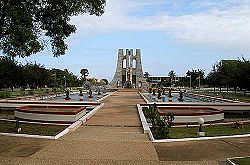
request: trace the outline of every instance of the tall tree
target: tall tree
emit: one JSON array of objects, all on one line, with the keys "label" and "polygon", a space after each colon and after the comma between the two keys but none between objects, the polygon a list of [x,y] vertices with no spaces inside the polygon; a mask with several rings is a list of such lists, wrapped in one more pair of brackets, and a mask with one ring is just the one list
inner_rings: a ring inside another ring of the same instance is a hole
[{"label": "tall tree", "polygon": [[240,75],[238,79],[238,84],[241,89],[244,89],[244,95],[246,95],[246,91],[249,90],[250,90],[250,62],[249,60],[245,60],[243,57],[243,61],[242,61],[240,66],[239,67],[239,75]]},{"label": "tall tree", "polygon": [[19,84],[22,78],[21,72],[21,68],[18,64],[18,62],[14,60],[9,57],[2,56],[4,57],[0,57],[0,89],[4,87],[10,87],[13,91],[13,87],[14,87]]},{"label": "tall tree", "polygon": [[203,70],[202,69],[198,69],[196,70],[192,69],[191,71],[189,70],[187,71],[186,76],[191,76],[191,82],[192,82],[191,86],[197,86],[201,85],[199,83],[200,81],[200,83],[204,81],[204,76],[205,78],[204,74],[205,75]]},{"label": "tall tree", "polygon": [[100,81],[100,85],[108,85],[108,80],[106,79],[101,79]]},{"label": "tall tree", "polygon": [[176,76],[176,74],[174,70],[171,70],[168,74],[168,75],[170,78],[170,84],[172,85],[174,80]]},{"label": "tall tree", "polygon": [[45,45],[49,40],[52,48],[53,55],[57,57],[64,54],[67,48],[67,44],[65,44],[64,40],[77,30],[75,26],[69,23],[71,17],[76,16],[80,14],[87,13],[98,16],[102,15],[104,12],[105,0],[0,0],[0,50],[5,54],[12,57],[17,57],[15,56],[23,57],[32,55],[43,50]]},{"label": "tall tree", "polygon": [[152,76],[148,73],[150,72],[145,72],[144,74],[144,78],[145,76],[147,83],[149,80],[149,76]]},{"label": "tall tree", "polygon": [[86,78],[88,75],[89,74],[88,69],[81,69],[80,73],[82,74],[83,81],[86,81]]},{"label": "tall tree", "polygon": [[50,75],[48,71],[45,67],[45,66],[35,63],[28,63],[24,66],[23,67],[23,78],[22,85],[24,86],[28,84],[30,86],[34,88],[35,87],[41,87],[45,85],[48,85],[49,81],[48,82]]}]

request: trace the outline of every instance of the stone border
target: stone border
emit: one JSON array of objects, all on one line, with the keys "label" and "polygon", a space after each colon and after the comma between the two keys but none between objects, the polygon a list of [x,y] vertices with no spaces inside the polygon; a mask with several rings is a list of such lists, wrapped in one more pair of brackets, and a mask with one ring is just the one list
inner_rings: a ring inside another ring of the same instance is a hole
[{"label": "stone border", "polygon": [[213,99],[226,102],[233,103],[246,103],[244,102],[234,100],[226,99],[219,97],[212,96],[200,94],[192,93],[186,93],[187,95],[191,95],[200,97],[205,98]]},{"label": "stone border", "polygon": [[107,98],[117,92],[117,91],[113,92],[112,92],[105,96],[97,100],[96,102],[99,103]]},{"label": "stone border", "polygon": [[177,142],[194,141],[207,140],[218,139],[233,138],[250,137],[250,134],[236,135],[220,136],[210,137],[206,137],[190,138],[173,139],[162,139],[158,140],[154,139],[154,138],[150,129],[149,124],[150,123],[147,123],[146,119],[143,113],[142,108],[139,103],[138,105],[137,103],[137,107],[140,118],[142,125],[144,133],[144,134],[148,134],[148,135],[150,139],[153,143],[172,142]]},{"label": "stone border", "polygon": [[232,165],[236,165],[238,164],[234,163],[233,159],[235,159],[246,158],[250,156],[246,156],[244,157],[239,157],[227,158],[226,161],[228,164]]},{"label": "stone border", "polygon": [[35,135],[23,134],[7,133],[0,133],[0,135],[6,136],[21,137],[37,138],[44,139],[50,139],[54,140],[58,139],[66,134],[75,130],[78,128],[89,119],[98,111],[104,106],[104,103],[101,104],[93,109],[93,110],[88,113],[72,124],[61,132],[56,135],[57,136],[49,136]]},{"label": "stone border", "polygon": [[249,137],[250,137],[250,134],[245,134],[241,135],[235,135],[223,136],[207,137],[190,138],[172,139],[163,139],[151,141],[154,142],[180,142],[191,141],[195,141],[208,140],[219,139],[234,138]]},{"label": "stone border", "polygon": [[146,98],[142,93],[138,91],[138,92],[143,99],[146,103],[150,103],[149,102]]},{"label": "stone border", "polygon": [[[200,97],[205,98],[209,98],[221,101],[224,101],[224,103],[221,103],[217,102],[217,104],[221,104],[232,103],[244,104],[248,104],[249,103],[237,101],[233,100],[225,99],[217,97],[210,96],[197,94],[191,93],[186,93],[186,94]],[[160,102],[162,101],[158,102],[152,102],[154,101],[150,102],[143,94],[144,93],[139,92],[139,93],[146,103],[152,103],[163,104],[167,104],[180,103],[178,102]],[[187,102],[190,103],[212,103],[210,102]],[[182,101],[181,103],[183,103]]]},{"label": "stone border", "polygon": [[148,134],[149,137],[152,142],[156,141],[155,140],[150,129],[148,122],[147,122],[142,110],[142,106],[141,108],[140,104],[137,104],[137,108],[140,118],[142,125],[144,133],[144,134]]},{"label": "stone border", "polygon": [[[226,162],[230,165],[238,165],[231,160],[233,159],[235,159],[233,158],[228,158],[227,160],[226,158]],[[234,157],[237,158],[239,157]]]}]

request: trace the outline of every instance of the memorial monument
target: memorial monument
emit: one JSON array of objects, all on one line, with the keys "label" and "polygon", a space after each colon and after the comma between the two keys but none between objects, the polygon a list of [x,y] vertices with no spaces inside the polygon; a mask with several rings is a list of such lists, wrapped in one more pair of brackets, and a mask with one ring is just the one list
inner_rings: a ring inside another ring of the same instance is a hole
[{"label": "memorial monument", "polygon": [[117,66],[115,74],[110,84],[112,88],[142,88],[143,84],[145,83],[145,79],[143,76],[142,66],[141,61],[141,54],[140,49],[136,49],[135,54],[133,54],[133,49],[126,49],[125,55],[123,49],[118,49],[118,55]]}]

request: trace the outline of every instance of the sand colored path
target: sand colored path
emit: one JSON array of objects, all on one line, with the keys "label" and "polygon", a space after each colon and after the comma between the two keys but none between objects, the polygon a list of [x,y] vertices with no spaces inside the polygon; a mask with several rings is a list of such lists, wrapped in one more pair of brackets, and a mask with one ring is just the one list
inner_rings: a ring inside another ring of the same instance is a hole
[{"label": "sand colored path", "polygon": [[22,164],[83,164],[87,163],[111,164],[158,164],[159,162],[156,151],[153,145],[149,140],[147,135],[143,134],[141,125],[136,106],[137,103],[143,102],[140,96],[137,92],[117,92],[107,99],[103,108],[96,113],[93,117],[82,126],[73,132],[66,135],[61,139],[54,141],[29,157],[29,160]]},{"label": "sand colored path", "polygon": [[45,164],[45,165],[90,164],[169,164],[182,165],[186,164],[195,165],[226,165],[225,158],[237,156],[249,156],[250,152],[250,138],[233,138],[221,140],[198,141],[165,143],[151,143],[147,135],[143,134],[141,125],[136,106],[139,103],[144,102],[136,91],[130,92],[121,91],[114,94],[105,100],[105,106],[101,109],[89,120],[75,131],[68,134],[58,140],[51,140],[27,138],[0,136],[0,164],[11,164],[31,165],[36,164],[40,165]]}]

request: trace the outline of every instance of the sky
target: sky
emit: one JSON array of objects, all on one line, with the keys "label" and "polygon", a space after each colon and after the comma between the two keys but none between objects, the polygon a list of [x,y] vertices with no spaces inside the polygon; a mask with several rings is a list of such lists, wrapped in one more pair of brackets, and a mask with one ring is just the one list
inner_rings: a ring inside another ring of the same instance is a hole
[{"label": "sky", "polygon": [[94,77],[99,79],[104,78],[111,80],[115,72],[116,67],[118,48],[141,49],[142,65],[144,72],[148,72],[154,76],[167,76],[171,70],[175,70],[177,76],[185,76],[186,70],[196,69],[200,69],[204,70],[206,74],[210,72],[213,65],[223,59],[237,59],[243,57],[250,60],[250,0],[155,0],[107,0],[104,14],[101,17],[85,14],[77,16],[71,18],[70,22],[76,25],[77,31],[66,40],[68,47],[66,54],[57,58],[53,56],[51,50],[47,49],[42,52],[23,59],[18,60],[23,63],[28,61],[43,64],[48,68],[68,69],[79,77],[81,68],[87,68],[90,73],[89,77]]}]

